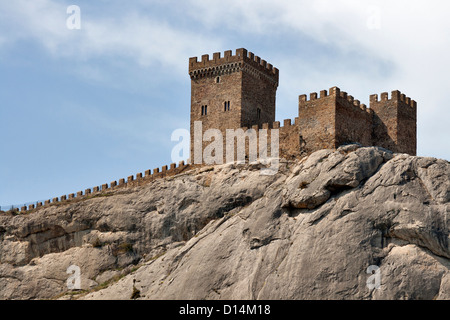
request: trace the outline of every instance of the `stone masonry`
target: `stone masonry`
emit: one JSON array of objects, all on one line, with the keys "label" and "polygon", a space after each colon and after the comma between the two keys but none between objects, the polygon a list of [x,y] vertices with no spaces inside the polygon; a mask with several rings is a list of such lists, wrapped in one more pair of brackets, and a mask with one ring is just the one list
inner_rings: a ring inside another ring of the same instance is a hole
[{"label": "stone masonry", "polygon": [[[266,62],[245,49],[236,49],[236,54],[232,56],[232,50],[225,51],[223,58],[220,53],[214,53],[213,58],[209,60],[209,55],[203,55],[200,62],[196,57],[189,59],[189,71],[191,80],[191,155],[193,155],[194,135],[194,121],[202,121],[203,132],[210,128],[219,129],[225,135],[225,129],[235,129],[257,125],[261,127],[263,123],[273,123],[275,119],[275,99],[278,82],[278,70]],[[203,149],[207,145],[203,142]]]},{"label": "stone masonry", "polygon": [[[292,160],[322,149],[335,149],[344,144],[357,142],[364,146],[380,146],[395,152],[416,155],[416,121],[417,103],[398,91],[392,91],[390,100],[386,92],[382,93],[379,100],[376,94],[370,96],[370,109],[336,87],[310,94],[309,99],[304,94],[299,96],[298,117],[293,121],[286,119],[281,123],[275,120],[275,103],[280,71],[269,63],[245,49],[241,48],[233,55],[231,50],[225,52],[222,58],[220,53],[214,53],[211,60],[208,55],[203,55],[200,61],[195,57],[189,59],[189,74],[191,78],[191,112],[190,116],[191,144],[191,159],[189,163],[180,162],[178,166],[174,163],[152,170],[145,171],[145,176],[141,173],[98,186],[33,204],[21,206],[20,212],[25,212],[63,203],[96,197],[116,189],[131,188],[142,185],[163,177],[179,174],[184,171],[206,163],[193,163],[194,145],[199,142],[201,154],[210,150],[214,153],[215,149],[210,147],[215,138],[205,141],[204,133],[209,129],[218,129],[225,139],[227,129],[255,134],[259,141],[263,130],[267,130],[267,156],[273,156],[271,148],[271,129],[278,129],[279,145],[278,156],[288,160]],[[194,122],[201,122],[201,137],[194,136]],[[249,141],[245,138],[245,155],[249,156]],[[223,144],[224,154],[226,149],[225,141],[217,141]],[[9,211],[18,212],[19,208],[14,208]],[[238,153],[234,148],[234,160]]]},{"label": "stone masonry", "polygon": [[[380,101],[377,94],[370,96],[370,108],[337,87],[310,94],[308,99],[305,94],[299,96],[298,116],[292,125],[291,120],[284,120],[283,125],[275,121],[275,100],[279,77],[279,71],[270,64],[241,47],[233,56],[231,51],[226,51],[223,58],[220,53],[214,53],[211,60],[208,55],[203,55],[200,61],[195,57],[189,59],[189,74],[191,78],[191,159],[193,158],[195,141],[202,137],[194,136],[194,122],[202,121],[202,134],[209,129],[219,129],[225,138],[225,129],[251,128],[257,130],[279,128],[279,156],[289,159],[296,158],[324,148],[335,149],[344,144],[351,143],[359,143],[364,146],[380,146],[395,152],[416,155],[416,123],[417,105],[415,101],[398,91],[392,91],[390,100],[386,92],[382,93]],[[211,143],[203,139],[201,152]]]}]

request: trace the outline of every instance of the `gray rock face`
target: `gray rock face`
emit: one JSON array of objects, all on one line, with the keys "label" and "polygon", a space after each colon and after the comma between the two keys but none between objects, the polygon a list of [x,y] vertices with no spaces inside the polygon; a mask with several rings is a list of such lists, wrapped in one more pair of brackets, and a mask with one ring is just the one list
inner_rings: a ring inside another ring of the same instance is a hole
[{"label": "gray rock face", "polygon": [[[450,165],[448,161],[394,154],[382,148],[348,145],[335,150],[322,150],[295,162],[282,161],[278,174],[270,176],[260,174],[261,164],[239,165],[230,164],[194,170],[174,177],[157,180],[143,187],[114,191],[104,196],[70,204],[49,207],[27,215],[0,215],[0,299],[78,298],[83,299],[131,299],[134,292],[139,292],[139,299],[450,299],[449,198]],[[67,268],[72,265],[79,266],[82,291],[75,295],[61,295],[67,291]]]}]

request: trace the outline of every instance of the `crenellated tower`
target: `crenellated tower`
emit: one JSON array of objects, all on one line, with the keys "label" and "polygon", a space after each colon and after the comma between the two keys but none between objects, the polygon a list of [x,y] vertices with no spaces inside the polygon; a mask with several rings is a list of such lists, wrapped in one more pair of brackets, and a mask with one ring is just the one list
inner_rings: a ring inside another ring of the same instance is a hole
[{"label": "crenellated tower", "polygon": [[308,153],[327,148],[333,149],[343,144],[356,142],[366,146],[380,146],[398,153],[407,153],[411,155],[416,155],[416,123],[417,103],[397,90],[392,91],[390,100],[387,93],[382,93],[380,101],[376,94],[370,96],[370,108],[369,108],[335,86],[328,91],[322,90],[319,97],[315,92],[310,94],[309,98],[304,94],[299,96],[299,128],[301,153]]},{"label": "crenellated tower", "polygon": [[[260,157],[263,150],[263,157],[278,157],[290,160],[294,160],[322,149],[335,149],[344,144],[351,143],[359,143],[365,146],[380,146],[397,153],[405,153],[416,155],[416,139],[417,103],[397,90],[392,92],[390,100],[387,92],[382,93],[379,101],[376,94],[370,96],[370,109],[337,87],[312,93],[308,97],[304,94],[299,96],[298,115],[293,124],[291,119],[285,119],[282,126],[279,121],[275,121],[275,100],[279,77],[279,71],[270,64],[243,48],[237,49],[234,56],[230,50],[225,52],[222,58],[220,53],[214,53],[211,60],[207,54],[202,56],[201,61],[194,57],[189,59],[189,73],[191,80],[191,118],[191,161],[195,144],[201,155],[211,149],[212,158],[222,159],[221,153],[208,145],[210,141],[203,141],[203,133],[209,129],[218,129],[211,136],[211,140],[217,137],[227,137],[226,129],[233,129],[230,140],[237,139],[240,133],[240,154],[251,160],[252,150],[258,149]],[[200,156],[200,161],[194,160],[187,164],[182,160],[178,166],[174,163],[153,170],[145,170],[145,176],[141,173],[98,186],[59,197],[21,207],[21,211],[25,212],[62,202],[89,198],[113,189],[139,186],[160,178],[178,174],[191,168],[191,164],[204,164]],[[194,126],[195,121],[201,122],[202,130],[197,141]],[[238,153],[234,145],[226,144],[223,149],[234,151],[235,159]],[[227,156],[224,161],[230,161]],[[10,211],[17,212],[18,208]]]},{"label": "crenellated tower", "polygon": [[390,100],[387,92],[381,93],[380,100],[378,100],[378,94],[370,95],[370,108],[373,112],[372,128],[372,144],[383,147],[392,151],[402,153],[407,153],[415,156],[417,147],[416,142],[417,102],[406,96],[396,89],[391,94]]},{"label": "crenellated tower", "polygon": [[[390,99],[387,93],[382,93],[379,101],[377,95],[370,95],[370,108],[337,87],[333,87],[328,90],[323,90],[318,93],[314,92],[308,96],[304,94],[299,96],[298,115],[293,125],[287,125],[280,132],[279,153],[286,158],[295,158],[323,149],[334,149],[346,143],[359,143],[365,146],[380,146],[398,153],[416,154],[416,131],[417,103],[397,90],[393,91]],[[241,47],[233,55],[231,50],[225,52],[223,57],[218,53],[214,53],[212,59],[207,54],[202,56],[200,61],[195,57],[189,59],[189,73],[191,80],[191,112],[190,116],[191,142],[191,157],[194,153],[194,145],[198,146],[197,150],[204,151],[211,141],[201,141],[204,132],[209,129],[219,129],[225,138],[227,129],[250,128],[272,128],[275,121],[275,100],[279,77],[279,71],[270,64]],[[194,135],[194,124],[197,120],[202,123],[201,135]]]},{"label": "crenellated tower", "polygon": [[310,94],[309,100],[305,94],[299,96],[299,127],[301,152],[307,154],[322,149],[333,149],[342,144],[356,142],[366,145],[371,145],[371,126],[372,119],[371,110],[350,95],[342,91],[337,87],[333,87],[328,90],[321,90],[319,97],[316,92]]},{"label": "crenellated tower", "polygon": [[189,58],[189,73],[191,80],[191,108],[190,119],[191,141],[191,155],[193,155],[194,135],[194,121],[202,121],[202,131],[212,128],[221,130],[224,134],[226,129],[235,129],[245,127],[250,128],[255,125],[262,126],[263,123],[273,123],[275,119],[275,101],[279,78],[279,70],[264,60],[243,48],[239,48],[233,56],[231,49],[224,52],[223,58],[220,53],[214,53],[211,60],[207,54],[201,56],[201,62],[195,57]]}]

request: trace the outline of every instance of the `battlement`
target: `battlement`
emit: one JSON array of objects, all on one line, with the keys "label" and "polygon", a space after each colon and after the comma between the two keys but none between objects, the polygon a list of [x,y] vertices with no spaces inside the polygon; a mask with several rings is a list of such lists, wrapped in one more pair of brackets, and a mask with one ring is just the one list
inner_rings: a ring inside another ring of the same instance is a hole
[{"label": "battlement", "polygon": [[299,103],[300,133],[302,141],[301,146],[307,154],[320,149],[327,148],[335,148],[342,144],[358,142],[364,145],[371,145],[372,118],[373,114],[372,110],[348,93],[335,86],[328,90],[321,90],[318,96],[317,92],[310,93],[308,100],[308,95],[304,94],[299,96]]},{"label": "battlement", "polygon": [[370,108],[373,112],[373,128],[372,141],[374,145],[382,146],[395,152],[400,152],[415,155],[417,147],[416,142],[417,128],[417,102],[397,90],[393,90],[390,95],[386,92],[381,93],[379,100],[378,95],[374,94],[370,96]]},{"label": "battlement", "polygon": [[336,97],[340,95],[340,89],[337,87],[333,87],[328,90],[330,91],[325,90],[321,90],[319,97],[317,93],[317,92],[310,93],[309,96],[309,100],[307,95],[305,94],[299,95],[299,103],[307,102],[325,98],[332,96],[332,97]]},{"label": "battlement", "polygon": [[[197,122],[201,122],[202,133],[209,129],[217,129],[223,133],[228,129],[242,129],[246,131],[248,126],[255,131],[258,142],[258,147],[264,150],[263,143],[268,142],[266,151],[272,151],[272,142],[280,148],[272,154],[291,161],[321,149],[332,149],[348,143],[359,143],[366,146],[380,146],[395,152],[416,154],[416,132],[417,102],[397,90],[392,91],[390,97],[387,92],[382,92],[379,99],[377,94],[370,95],[370,108],[336,86],[317,92],[299,95],[298,106],[298,118],[275,121],[275,102],[280,71],[271,64],[243,48],[236,50],[235,54],[230,50],[225,51],[223,57],[220,52],[213,53],[211,60],[208,54],[201,55],[201,61],[196,57],[189,58],[189,74],[191,78],[191,157],[196,145],[194,131]],[[187,169],[203,165],[192,165],[181,162],[177,165],[174,163],[123,178],[77,192],[23,206],[10,211],[19,212],[26,212],[62,203],[110,195],[112,190],[140,186],[160,178],[179,174]],[[208,147],[207,141],[201,141],[202,152]],[[267,136],[261,129],[267,129]],[[246,151],[249,158],[250,153]]]},{"label": "battlement", "polygon": [[352,106],[362,111],[370,113],[371,111],[365,104],[361,104],[361,102],[350,95],[346,92],[341,90],[337,87],[333,87],[328,90],[321,90],[319,95],[315,92],[309,94],[309,100],[306,94],[299,95],[299,105],[307,105],[305,104],[311,105],[311,103],[321,103],[322,100],[331,99],[341,102],[344,105],[348,107]]},{"label": "battlement", "polygon": [[295,126],[298,126],[298,122],[299,120],[297,116],[292,123],[292,119],[284,119],[282,123],[284,124],[282,125],[281,126],[280,121],[275,121],[271,123],[264,123],[260,126],[258,125],[254,125],[250,127],[252,128],[244,127],[241,128],[244,132],[249,129],[252,129],[256,131],[263,129],[269,130],[273,129],[288,130]]},{"label": "battlement", "polygon": [[53,205],[71,203],[69,202],[98,197],[104,195],[109,191],[116,190],[122,188],[128,188],[143,185],[160,178],[176,175],[186,170],[191,166],[182,161],[178,165],[174,163],[170,164],[170,166],[165,165],[160,168],[156,168],[152,170],[146,170],[144,176],[143,173],[138,173],[130,176],[126,179],[122,178],[117,181],[113,181],[80,191],[46,200],[44,202],[40,201],[30,204],[21,206],[20,211],[18,207],[9,211],[11,211],[24,213]]},{"label": "battlement", "polygon": [[232,55],[232,51],[228,50],[224,52],[224,56],[222,58],[220,52],[214,53],[212,59],[210,59],[208,54],[202,55],[199,62],[197,57],[193,57],[189,58],[189,73],[192,79],[209,76],[217,76],[233,72],[245,71],[252,72],[259,72],[270,78],[274,82],[278,83],[279,75],[279,70],[271,64],[243,48],[236,49],[235,55]]},{"label": "battlement", "polygon": [[[285,159],[292,160],[301,156],[300,151],[299,126],[299,119],[297,116],[293,121],[290,119],[284,119],[280,124],[280,121],[276,121],[268,123],[263,123],[260,125],[253,125],[250,127],[240,127],[244,132],[251,133],[246,130],[254,130],[251,135],[257,139],[258,148],[263,148],[258,151],[264,150],[264,146],[265,144],[265,149],[273,158],[272,150],[273,144],[272,138],[274,134],[274,130],[276,130],[277,141],[275,142],[279,149],[275,153],[275,157],[280,157]],[[246,155],[249,156],[249,144],[246,144]],[[262,137],[263,130],[267,130],[265,134]],[[263,140],[263,145],[261,145],[261,137]]]},{"label": "battlement", "polygon": [[[346,92],[341,90],[337,87],[333,87],[328,90],[321,90],[319,95],[315,92],[309,94],[309,100],[306,94],[299,95],[299,104],[304,104],[308,102],[320,102],[318,100],[331,97],[336,97],[340,98],[345,101],[346,100],[349,104],[359,108],[360,109],[368,112],[372,111],[365,104],[361,104],[359,100],[357,100]],[[378,98],[378,94],[374,94],[370,95],[370,104],[385,101],[398,102],[402,102],[407,105],[413,108],[417,108],[417,102],[399,91],[400,90],[395,90],[391,92],[391,98],[389,98],[389,94],[386,92],[380,93],[380,101]]]},{"label": "battlement", "polygon": [[395,90],[391,92],[391,97],[389,100],[389,96],[387,92],[384,92],[380,94],[380,100],[378,100],[378,94],[374,94],[370,95],[370,104],[384,101],[401,102],[415,109],[417,108],[417,102],[399,91],[400,90]]}]

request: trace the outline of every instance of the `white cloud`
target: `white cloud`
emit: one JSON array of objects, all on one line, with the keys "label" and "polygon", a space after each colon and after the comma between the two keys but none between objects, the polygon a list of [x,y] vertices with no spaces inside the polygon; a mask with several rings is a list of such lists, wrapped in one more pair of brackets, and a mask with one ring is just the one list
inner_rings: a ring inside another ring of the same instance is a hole
[{"label": "white cloud", "polygon": [[[318,69],[313,65],[305,65],[295,58],[295,52],[289,60],[276,65],[280,70],[280,77],[284,87],[278,92],[308,93],[300,90],[306,86],[313,84],[317,90],[326,89],[320,85],[331,80],[337,85],[345,83],[350,94],[362,92],[375,93],[399,89],[418,102],[419,153],[449,158],[450,142],[446,137],[450,135],[448,128],[450,117],[447,109],[448,75],[450,71],[448,56],[450,49],[450,20],[448,16],[450,5],[449,1],[420,1],[416,0],[388,1],[325,0],[305,1],[271,1],[267,0],[253,1],[210,1],[206,7],[202,0],[194,0],[190,2],[189,13],[209,27],[214,27],[216,21],[220,21],[222,28],[275,37],[298,33],[321,44],[332,47],[337,53],[345,55],[354,52],[366,57],[367,66],[358,66],[358,70],[336,68]],[[385,62],[386,74],[378,78],[369,72],[376,63]],[[379,29],[369,27],[374,14],[379,13]],[[367,104],[368,95],[359,96],[354,96]],[[274,54],[279,57],[287,57],[285,53]],[[323,58],[328,60],[333,52]],[[438,135],[429,134],[438,131]]]},{"label": "white cloud", "polygon": [[12,2],[0,4],[0,17],[11,31],[8,35],[8,40],[31,39],[36,41],[49,51],[54,57],[63,57],[83,61],[100,57],[104,58],[109,57],[127,59],[143,67],[148,67],[158,65],[169,66],[173,71],[186,73],[186,56],[200,46],[213,45],[220,47],[220,40],[216,38],[206,38],[187,30],[178,29],[164,22],[140,13],[139,10],[125,10],[112,17],[102,17],[90,15],[81,5],[81,30],[69,30],[66,26],[66,20],[69,16],[66,12],[67,7],[54,1],[48,0],[38,0],[32,1],[19,0]]},{"label": "white cloud", "polygon": [[[132,9],[124,7],[122,11],[110,16],[87,15],[88,5],[81,7],[82,30],[68,30],[65,23],[67,18],[66,7],[52,0],[17,0],[0,3],[0,26],[9,33],[0,36],[0,47],[17,39],[32,38],[43,46],[54,56],[89,62],[98,58],[116,61],[124,59],[144,68],[163,67],[170,71],[173,77],[186,77],[187,60],[188,56],[236,48],[224,48],[222,44],[230,42],[229,33],[241,35],[239,41],[251,40],[255,36],[268,38],[268,43],[284,37],[294,40],[297,35],[301,39],[310,39],[301,45],[293,44],[296,48],[315,43],[331,49],[325,55],[321,51],[316,60],[322,65],[306,64],[296,57],[296,52],[281,52],[267,44],[262,44],[269,55],[279,62],[274,65],[280,69],[281,86],[279,93],[282,102],[284,94],[296,95],[308,92],[309,88],[321,90],[333,85],[341,86],[363,102],[367,104],[368,94],[399,89],[418,101],[419,133],[433,131],[448,132],[449,115],[445,107],[447,100],[449,65],[447,58],[450,47],[450,21],[447,17],[450,7],[450,2],[440,0],[425,2],[417,0],[378,1],[332,0],[298,1],[278,0],[239,1],[195,0],[180,2],[141,2]],[[141,8],[150,9],[156,3],[168,10],[177,10],[185,21],[191,20],[193,25],[170,23],[164,17],[164,13],[151,15]],[[429,147],[437,143],[424,134],[420,139],[419,149],[427,150],[427,155],[444,153],[437,148],[450,149],[450,141],[439,135],[439,147]],[[331,59],[336,55],[342,55],[348,64],[353,58],[359,62],[345,67],[332,64]],[[84,73],[87,77],[102,78],[102,73],[87,67]],[[379,11],[379,29],[370,29],[368,24]],[[296,109],[290,105],[278,105],[279,110]],[[265,56],[266,52],[254,52]],[[288,97],[287,101],[296,101]],[[444,157],[450,158],[447,152]]]},{"label": "white cloud", "polygon": [[[450,3],[443,1],[434,1],[426,3],[422,1],[367,1],[345,0],[341,1],[329,0],[303,1],[245,1],[231,0],[226,2],[218,1],[212,1],[206,6],[202,0],[192,0],[189,6],[189,13],[207,26],[213,27],[216,21],[220,21],[220,25],[227,29],[248,31],[269,35],[287,30],[301,33],[319,42],[335,46],[344,52],[357,49],[374,55],[380,58],[393,60],[404,72],[411,73],[417,70],[426,74],[431,74],[429,65],[422,63],[428,57],[433,57],[429,63],[440,64],[446,60],[447,56],[444,50],[450,49],[450,21],[447,17],[450,7]],[[380,8],[380,30],[370,30],[367,24],[372,14],[370,8]],[[447,69],[449,64],[440,65]]]}]

